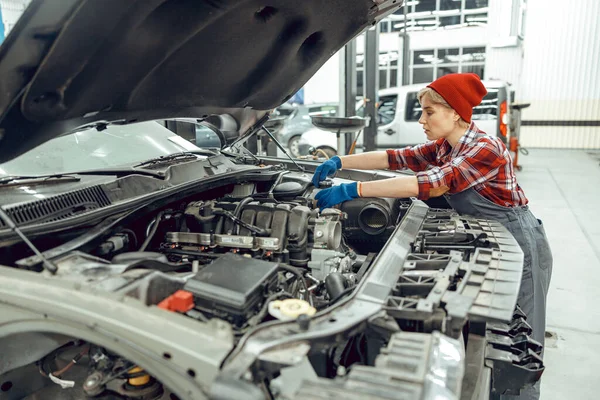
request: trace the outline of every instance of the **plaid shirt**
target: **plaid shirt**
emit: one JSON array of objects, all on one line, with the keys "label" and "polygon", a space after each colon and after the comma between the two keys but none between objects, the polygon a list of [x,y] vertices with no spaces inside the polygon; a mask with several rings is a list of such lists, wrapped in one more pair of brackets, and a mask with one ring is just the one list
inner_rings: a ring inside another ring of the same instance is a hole
[{"label": "plaid shirt", "polygon": [[418,180],[419,192],[418,198],[422,200],[439,196],[447,191],[452,194],[473,188],[484,197],[501,206],[510,207],[526,205],[528,201],[516,180],[510,155],[504,144],[497,138],[492,137],[479,130],[472,121],[470,126],[453,149],[445,139],[441,139],[416,146],[407,148],[387,151],[390,169],[394,170],[407,168],[415,171]]}]

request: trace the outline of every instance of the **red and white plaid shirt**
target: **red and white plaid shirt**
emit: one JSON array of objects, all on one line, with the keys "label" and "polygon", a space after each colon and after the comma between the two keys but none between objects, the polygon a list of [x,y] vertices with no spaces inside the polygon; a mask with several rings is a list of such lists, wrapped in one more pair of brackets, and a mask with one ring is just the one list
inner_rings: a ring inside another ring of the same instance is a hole
[{"label": "red and white plaid shirt", "polygon": [[412,147],[387,151],[390,169],[394,170],[407,168],[415,171],[418,180],[419,192],[418,199],[425,200],[431,197],[431,192],[443,192],[443,189],[435,189],[447,187],[450,194],[457,193],[473,188],[484,197],[501,206],[510,207],[527,205],[528,201],[523,191],[517,183],[510,154],[499,138],[492,137],[479,130],[472,121],[470,126],[453,149],[445,139],[441,139]]}]

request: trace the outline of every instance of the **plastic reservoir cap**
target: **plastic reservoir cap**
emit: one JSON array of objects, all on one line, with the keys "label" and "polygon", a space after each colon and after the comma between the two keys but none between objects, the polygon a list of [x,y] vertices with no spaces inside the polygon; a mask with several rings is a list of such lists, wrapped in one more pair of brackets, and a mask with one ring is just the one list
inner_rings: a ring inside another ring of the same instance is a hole
[{"label": "plastic reservoir cap", "polygon": [[174,293],[160,302],[158,305],[158,307],[166,310],[178,312],[186,312],[190,310],[194,307],[194,301],[192,293],[183,290],[179,290]]},{"label": "plastic reservoir cap", "polygon": [[268,310],[270,315],[277,319],[284,321],[294,320],[304,314],[310,316],[314,315],[316,313],[316,309],[310,305],[307,301],[299,299],[287,299],[283,300],[272,301],[268,306]]}]

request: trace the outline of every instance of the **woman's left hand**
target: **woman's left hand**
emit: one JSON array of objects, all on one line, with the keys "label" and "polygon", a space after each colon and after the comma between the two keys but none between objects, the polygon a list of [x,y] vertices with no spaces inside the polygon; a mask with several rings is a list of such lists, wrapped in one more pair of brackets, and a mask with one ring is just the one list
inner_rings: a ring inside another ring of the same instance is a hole
[{"label": "woman's left hand", "polygon": [[343,184],[322,190],[316,194],[315,198],[317,202],[318,207],[322,210],[352,199],[360,197],[358,193],[357,182],[347,184]]}]

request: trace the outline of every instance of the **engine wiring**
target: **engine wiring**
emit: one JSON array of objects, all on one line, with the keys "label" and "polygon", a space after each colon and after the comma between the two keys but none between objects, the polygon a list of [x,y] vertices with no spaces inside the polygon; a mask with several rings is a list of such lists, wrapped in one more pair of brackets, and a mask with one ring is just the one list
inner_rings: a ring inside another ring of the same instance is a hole
[{"label": "engine wiring", "polygon": [[280,263],[278,268],[284,271],[289,272],[295,275],[302,285],[304,289],[304,294],[306,297],[306,299],[312,307],[312,300],[309,290],[308,292],[308,287],[306,284],[306,282],[302,273],[299,269],[286,264]]},{"label": "engine wiring", "polygon": [[[76,344],[76,342],[70,342],[65,345],[57,349],[48,355],[41,359],[38,363],[38,368],[39,372],[42,376],[47,377],[54,376],[52,377],[60,378],[69,370],[76,364],[78,363],[81,358],[88,354],[91,346],[87,343]],[[46,365],[52,357],[52,361],[56,362],[56,358],[63,352],[68,351],[71,347],[75,346],[75,348],[83,346],[84,348],[72,358],[70,362],[66,365],[58,370],[54,371],[50,371],[46,369]]]},{"label": "engine wiring", "polygon": [[271,302],[279,299],[283,297],[290,298],[294,298],[294,296],[288,292],[282,291],[284,292],[278,292],[273,294],[266,299],[264,303],[259,312],[248,320],[248,327],[254,327],[263,320],[268,312],[268,306]]}]

